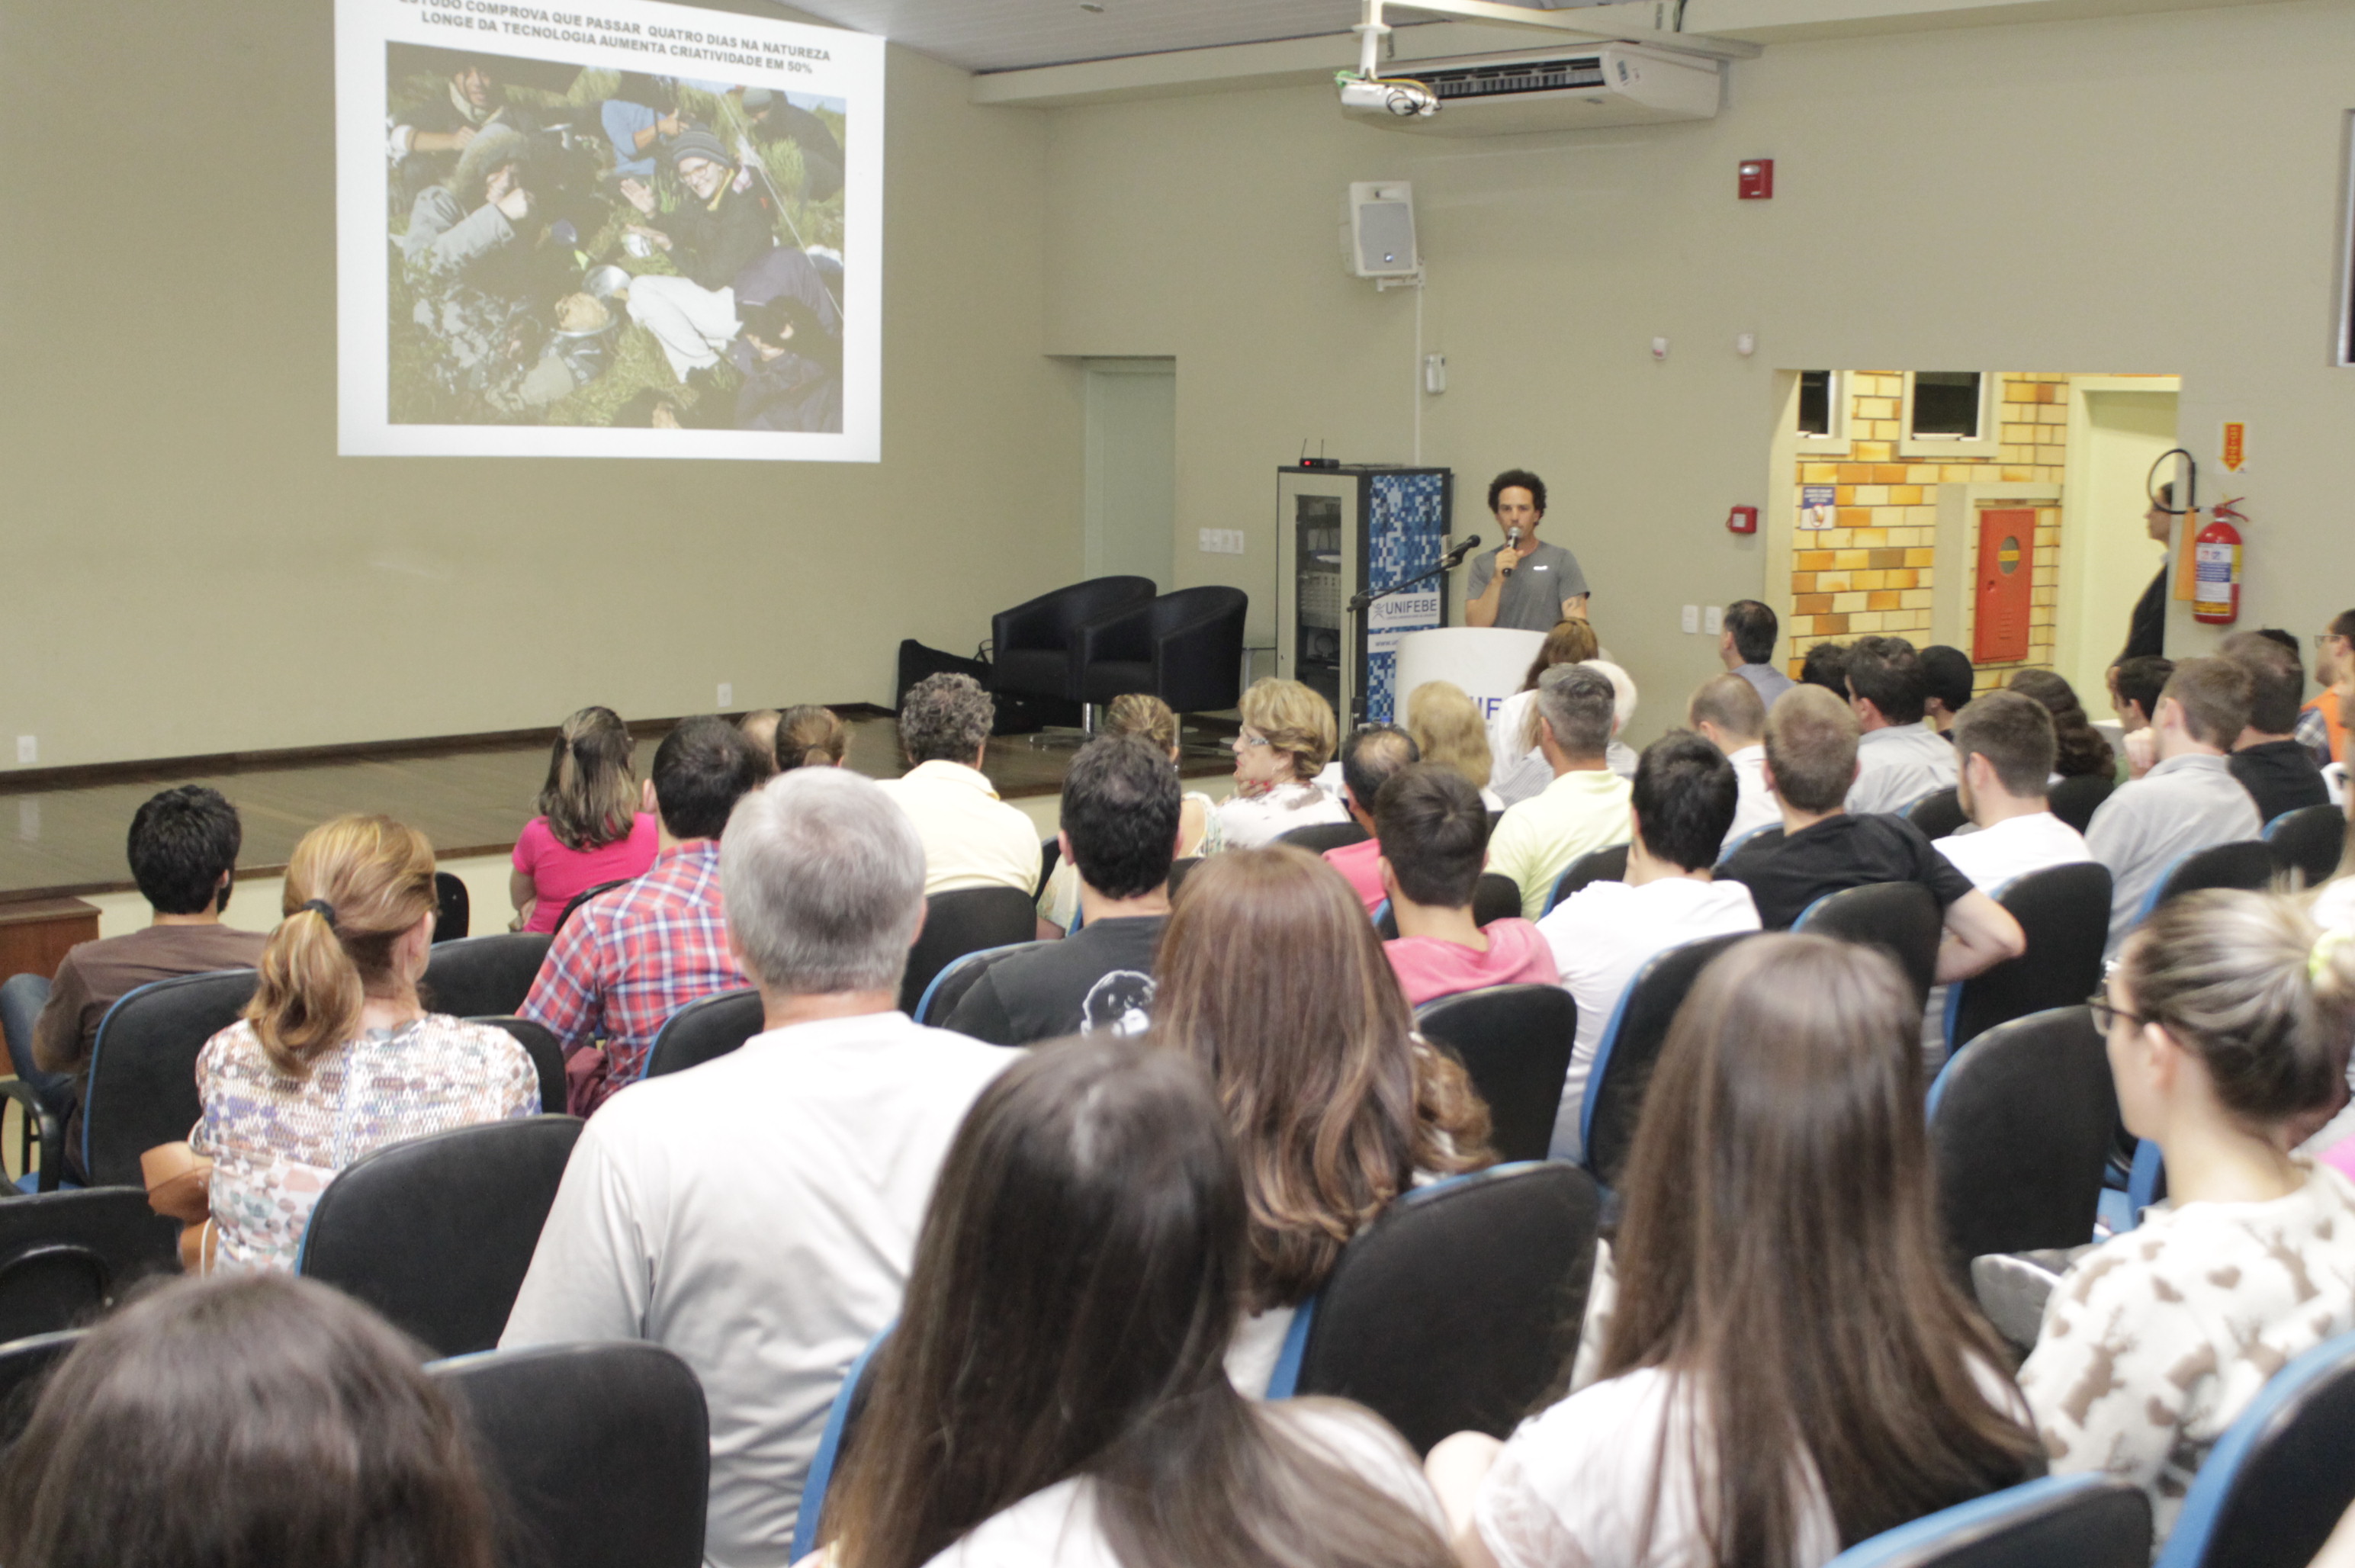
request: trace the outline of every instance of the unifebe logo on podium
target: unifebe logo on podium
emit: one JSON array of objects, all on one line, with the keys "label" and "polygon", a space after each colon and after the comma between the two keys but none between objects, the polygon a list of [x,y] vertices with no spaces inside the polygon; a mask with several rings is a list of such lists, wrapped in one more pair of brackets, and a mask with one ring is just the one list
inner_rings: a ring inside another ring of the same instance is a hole
[{"label": "unifebe logo on podium", "polygon": [[872,462],[879,459],[883,40],[857,33],[640,0],[336,0],[340,452],[346,454],[698,457]]}]

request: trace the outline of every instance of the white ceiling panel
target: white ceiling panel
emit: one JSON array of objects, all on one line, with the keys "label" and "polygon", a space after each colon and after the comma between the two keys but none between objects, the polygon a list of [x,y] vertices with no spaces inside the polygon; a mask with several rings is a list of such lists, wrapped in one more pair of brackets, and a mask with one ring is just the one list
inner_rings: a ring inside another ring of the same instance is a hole
[{"label": "white ceiling panel", "polygon": [[791,8],[858,31],[871,33],[969,70],[988,71],[1345,32],[1361,16],[1359,0],[1089,0],[1101,10],[1085,9],[1079,0],[794,0]]}]

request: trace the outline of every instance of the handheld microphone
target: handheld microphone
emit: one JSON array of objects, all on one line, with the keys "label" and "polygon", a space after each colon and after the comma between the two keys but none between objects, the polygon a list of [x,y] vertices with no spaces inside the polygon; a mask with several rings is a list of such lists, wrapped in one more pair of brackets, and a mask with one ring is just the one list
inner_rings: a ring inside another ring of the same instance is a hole
[{"label": "handheld microphone", "polygon": [[1521,536],[1521,530],[1516,526],[1508,529],[1508,539],[1510,545],[1518,550]]}]

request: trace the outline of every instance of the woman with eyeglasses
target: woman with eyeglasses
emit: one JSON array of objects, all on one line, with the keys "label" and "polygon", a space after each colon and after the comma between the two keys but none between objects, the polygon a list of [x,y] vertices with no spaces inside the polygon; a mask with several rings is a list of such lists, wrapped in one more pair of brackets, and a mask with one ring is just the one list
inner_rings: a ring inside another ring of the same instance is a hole
[{"label": "woman with eyeglasses", "polygon": [[1321,695],[1301,682],[1268,677],[1253,682],[1239,704],[1241,729],[1234,741],[1236,792],[1217,809],[1218,836],[1227,848],[1262,847],[1299,827],[1349,820],[1342,802],[1316,781],[1336,750],[1337,726],[1333,709]]},{"label": "woman with eyeglasses", "polygon": [[2164,1539],[2207,1452],[2283,1363],[2355,1326],[2355,1183],[2294,1150],[2344,1099],[2350,1037],[2355,1037],[2355,937],[2319,928],[2293,898],[2243,891],[2204,891],[2169,901],[2127,939],[2104,996],[2095,998],[2125,1126],[2164,1152],[2169,1196],[2131,1230],[2080,1259],[2052,1293],[2038,1345],[2019,1375],[2055,1473],[2105,1469],[2134,1479],[2150,1493],[2157,1535]]},{"label": "woman with eyeglasses", "polygon": [[2344,706],[2355,693],[2355,609],[2341,613],[2316,639],[2315,679],[2324,688],[2302,707],[2295,735],[2314,754],[2318,764],[2328,768],[2334,761],[2347,761]]}]

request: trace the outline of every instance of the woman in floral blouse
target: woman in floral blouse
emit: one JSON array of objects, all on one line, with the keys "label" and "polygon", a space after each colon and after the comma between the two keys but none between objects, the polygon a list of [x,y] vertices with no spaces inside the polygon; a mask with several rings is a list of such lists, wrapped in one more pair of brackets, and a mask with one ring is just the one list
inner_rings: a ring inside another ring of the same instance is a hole
[{"label": "woman in floral blouse", "polygon": [[316,827],[298,844],[286,875],[282,919],[261,956],[258,990],[241,1019],[207,1042],[197,1065],[202,1115],[190,1138],[195,1154],[211,1158],[210,1200],[221,1268],[293,1270],[315,1201],[340,1170],[374,1148],[453,1127],[538,1113],[537,1072],[525,1050],[505,1031],[425,1011],[416,986],[427,962],[437,909],[432,851],[421,833],[385,816],[352,816]]}]

